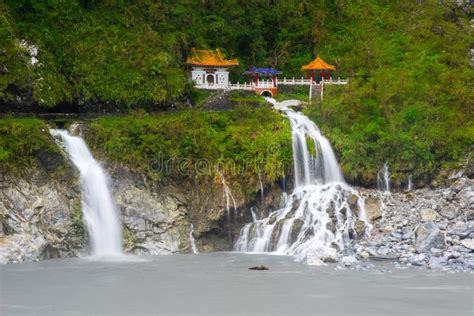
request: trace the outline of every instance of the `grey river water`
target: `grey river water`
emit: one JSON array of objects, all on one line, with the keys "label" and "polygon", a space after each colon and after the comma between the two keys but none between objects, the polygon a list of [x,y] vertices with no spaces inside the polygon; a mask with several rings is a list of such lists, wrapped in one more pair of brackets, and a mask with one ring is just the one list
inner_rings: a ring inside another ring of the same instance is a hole
[{"label": "grey river water", "polygon": [[[229,253],[213,253],[211,254],[155,256],[143,257],[147,261],[101,262],[84,259],[59,259],[40,262],[4,265],[0,267],[0,315],[7,315],[329,315],[474,315],[473,290],[474,275],[470,273],[452,273],[414,268],[398,269],[391,264],[380,265],[366,271],[346,270],[336,270],[334,265],[322,267],[309,266],[294,262],[291,257]],[[265,264],[271,269],[267,271],[252,271],[247,268],[259,264]]]}]

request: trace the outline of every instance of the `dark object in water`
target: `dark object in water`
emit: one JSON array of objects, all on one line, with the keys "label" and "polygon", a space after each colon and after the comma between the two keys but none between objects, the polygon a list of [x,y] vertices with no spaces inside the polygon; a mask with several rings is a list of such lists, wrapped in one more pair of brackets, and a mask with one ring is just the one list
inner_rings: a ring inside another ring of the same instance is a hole
[{"label": "dark object in water", "polygon": [[262,265],[257,265],[259,266],[250,267],[249,270],[268,270],[270,269],[266,266]]}]

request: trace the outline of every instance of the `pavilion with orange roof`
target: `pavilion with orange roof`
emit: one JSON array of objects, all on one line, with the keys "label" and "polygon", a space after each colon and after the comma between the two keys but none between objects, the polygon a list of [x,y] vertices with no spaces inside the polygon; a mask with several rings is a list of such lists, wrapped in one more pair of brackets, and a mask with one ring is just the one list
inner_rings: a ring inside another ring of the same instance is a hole
[{"label": "pavilion with orange roof", "polygon": [[[330,71],[332,71],[336,70],[335,66],[331,65],[327,63],[322,59],[321,59],[318,54],[317,58],[312,61],[309,64],[302,66],[301,70],[309,72],[308,73],[308,78],[311,77],[311,82],[315,82],[315,71],[321,71],[321,80],[325,80],[327,79],[331,80],[331,75]],[[326,69],[326,74],[325,72]]]},{"label": "pavilion with orange roof", "polygon": [[198,88],[211,89],[227,89],[229,86],[229,74],[228,69],[233,66],[239,65],[238,59],[224,59],[220,50],[221,49],[209,50],[197,50],[193,48],[192,53],[187,59],[186,63],[192,67],[191,74],[191,80],[193,80]]}]

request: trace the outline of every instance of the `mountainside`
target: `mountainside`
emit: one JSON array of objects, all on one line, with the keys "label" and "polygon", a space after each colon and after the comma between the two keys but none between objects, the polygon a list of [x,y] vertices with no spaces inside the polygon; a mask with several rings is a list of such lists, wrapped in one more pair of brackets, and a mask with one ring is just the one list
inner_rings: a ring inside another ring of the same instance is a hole
[{"label": "mountainside", "polygon": [[285,76],[301,76],[300,67],[318,54],[338,68],[334,76],[349,77],[350,84],[342,88],[327,87],[322,107],[312,106],[308,111],[311,117],[326,133],[334,145],[345,175],[351,182],[374,186],[377,171],[387,161],[397,183],[404,186],[410,174],[418,185],[426,185],[443,167],[452,168],[470,149],[474,133],[472,114],[474,80],[470,50],[472,44],[471,7],[468,1],[276,1],[214,1],[210,0],[156,1],[147,0],[135,1],[66,0],[62,1],[2,0],[0,4],[0,111],[59,111],[100,112],[144,108],[152,111],[198,103],[200,96],[187,82],[184,62],[192,47],[203,48],[220,47],[227,56],[239,59],[240,65],[232,70],[231,80],[243,79],[242,71],[252,66],[272,66],[282,70]]}]

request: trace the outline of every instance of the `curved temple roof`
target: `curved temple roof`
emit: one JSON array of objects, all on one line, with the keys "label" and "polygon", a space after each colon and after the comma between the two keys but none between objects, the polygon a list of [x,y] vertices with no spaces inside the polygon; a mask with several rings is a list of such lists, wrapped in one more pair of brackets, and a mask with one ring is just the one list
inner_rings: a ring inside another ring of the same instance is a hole
[{"label": "curved temple roof", "polygon": [[336,69],[335,66],[331,65],[327,63],[319,57],[319,54],[316,59],[313,60],[313,61],[306,65],[302,66],[302,70],[334,70]]},{"label": "curved temple roof", "polygon": [[234,66],[239,64],[237,59],[228,60],[224,59],[221,53],[220,49],[210,50],[197,50],[193,48],[192,51],[192,55],[188,57],[186,63],[191,65],[206,66],[216,66],[229,67]]},{"label": "curved temple roof", "polygon": [[278,75],[282,73],[282,72],[272,68],[262,68],[252,67],[252,68],[244,72],[244,74],[248,74],[252,75],[257,74],[263,76],[269,76]]}]

